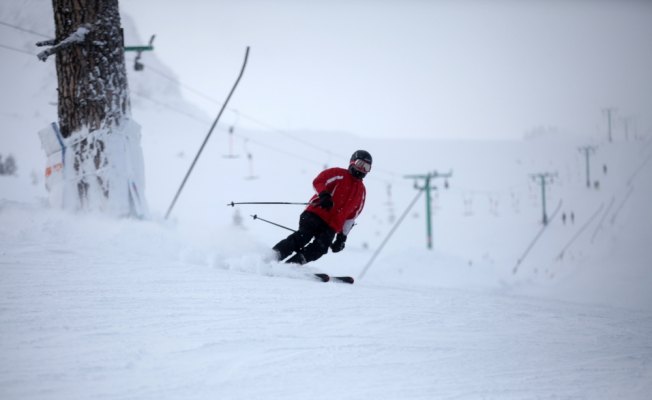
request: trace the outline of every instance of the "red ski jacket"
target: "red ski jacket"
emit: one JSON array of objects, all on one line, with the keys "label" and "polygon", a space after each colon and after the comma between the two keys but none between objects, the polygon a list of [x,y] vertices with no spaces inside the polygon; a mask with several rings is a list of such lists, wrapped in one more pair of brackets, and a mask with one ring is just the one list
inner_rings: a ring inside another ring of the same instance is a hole
[{"label": "red ski jacket", "polygon": [[347,169],[341,168],[331,168],[323,171],[314,179],[313,185],[317,193],[311,198],[310,203],[318,203],[319,198],[318,194],[324,191],[330,192],[334,204],[331,209],[327,210],[317,205],[309,205],[306,210],[317,215],[323,220],[337,233],[348,234],[353,226],[355,220],[362,210],[364,206],[366,195],[366,189],[362,180],[354,177]]}]

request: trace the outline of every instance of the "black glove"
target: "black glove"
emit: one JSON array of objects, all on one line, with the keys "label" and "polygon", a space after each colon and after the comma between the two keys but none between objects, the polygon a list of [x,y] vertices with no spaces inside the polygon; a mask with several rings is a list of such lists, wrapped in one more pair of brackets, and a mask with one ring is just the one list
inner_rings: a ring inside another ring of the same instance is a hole
[{"label": "black glove", "polygon": [[332,197],[330,193],[326,191],[322,191],[324,192],[319,193],[319,201],[318,205],[323,208],[327,210],[331,209],[333,206],[333,202]]},{"label": "black glove", "polygon": [[342,251],[344,249],[347,236],[341,233],[338,233],[335,240],[331,245],[331,250],[335,253]]}]

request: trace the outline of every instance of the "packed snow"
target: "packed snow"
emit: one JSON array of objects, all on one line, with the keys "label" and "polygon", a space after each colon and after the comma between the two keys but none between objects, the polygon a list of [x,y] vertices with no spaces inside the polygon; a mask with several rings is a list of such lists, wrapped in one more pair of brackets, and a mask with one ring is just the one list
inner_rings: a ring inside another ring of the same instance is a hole
[{"label": "packed snow", "polygon": [[[238,93],[211,138],[168,220],[163,217],[214,118],[193,106],[194,96],[177,76],[151,53],[143,56],[144,71],[133,71],[134,54],[127,56],[133,119],[141,126],[148,217],[138,220],[62,210],[51,205],[43,174],[47,159],[37,133],[56,119],[56,78],[53,61],[39,62],[33,43],[44,38],[0,25],[3,40],[26,53],[3,49],[0,155],[15,157],[17,169],[14,175],[0,175],[0,399],[498,399],[648,399],[652,390],[652,246],[652,140],[644,134],[608,143],[602,130],[586,137],[545,132],[516,141],[489,142],[369,139],[347,133],[243,128],[241,122],[257,110],[236,110]],[[302,206],[226,206],[233,201],[307,201],[312,194],[311,181],[325,166],[345,166],[351,152],[363,147],[374,156],[374,168],[366,180],[368,202],[342,253],[328,255],[306,267],[292,267],[268,261],[271,247],[289,232],[250,217],[255,215],[295,229]],[[54,29],[49,1],[32,0],[0,5],[0,19],[46,35]],[[433,249],[426,248],[425,195],[408,209],[423,182],[404,176],[436,172],[453,176],[432,180]],[[541,186],[532,174],[556,174],[546,189],[547,215],[559,210],[543,231]],[[315,282],[307,278],[307,270],[358,278],[354,285]],[[129,15],[123,15],[126,43],[144,43]],[[586,184],[585,159],[579,147],[596,145],[590,167],[590,189]],[[231,83],[238,71],[217,78]],[[402,215],[406,218],[380,248]]]}]

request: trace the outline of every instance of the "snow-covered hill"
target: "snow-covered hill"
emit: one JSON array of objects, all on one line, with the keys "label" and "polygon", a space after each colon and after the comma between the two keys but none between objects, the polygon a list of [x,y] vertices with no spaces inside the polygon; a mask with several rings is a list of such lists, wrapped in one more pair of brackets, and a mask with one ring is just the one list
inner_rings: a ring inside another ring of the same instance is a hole
[{"label": "snow-covered hill", "polygon": [[[538,137],[518,142],[485,142],[372,140],[341,132],[285,132],[273,129],[246,130],[238,122],[255,116],[255,110],[228,111],[217,128],[168,221],[162,218],[213,119],[192,106],[192,92],[180,90],[179,78],[151,53],[144,55],[145,71],[129,70],[133,118],[142,125],[146,170],[146,193],[152,216],[145,221],[111,220],[101,216],[72,214],[49,208],[42,175],[45,159],[35,132],[56,119],[56,80],[52,59],[43,64],[30,55],[39,36],[2,25],[1,38],[15,50],[3,49],[0,106],[0,155],[13,154],[19,167],[16,176],[0,176],[0,397],[9,399],[132,398],[271,398],[406,399],[429,398],[603,398],[646,399],[652,391],[652,282],[650,237],[652,233],[652,141],[601,142],[600,137]],[[225,206],[232,201],[305,201],[312,195],[311,180],[325,165],[342,165],[358,147],[374,154],[374,169],[366,181],[369,201],[343,252],[324,257],[309,268],[359,277],[366,265],[370,268],[354,286],[315,283],[300,278],[302,272],[263,261],[270,247],[287,233],[248,216],[254,214],[294,228],[301,208],[294,206]],[[426,249],[424,198],[419,199],[372,264],[367,264],[418,192],[404,175],[433,172],[453,174],[452,178],[433,180],[433,250]],[[46,35],[52,32],[51,4],[43,0],[29,0],[0,6],[0,20]],[[548,214],[560,204],[558,214],[528,253],[527,248],[541,230],[541,188],[529,175],[546,172],[558,174],[546,190]],[[578,146],[598,145],[591,159],[591,183],[599,181],[599,187],[586,188],[585,163]],[[125,40],[129,45],[146,42],[125,14]],[[230,82],[235,76],[215,77]]]},{"label": "snow-covered hill", "polygon": [[[194,251],[188,236],[157,222],[115,221],[93,216],[72,216],[37,205],[2,203],[2,270],[0,306],[0,397],[7,399],[180,399],[374,399],[476,398],[523,399],[545,398],[646,399],[652,382],[650,334],[652,323],[649,313],[536,299],[460,288],[423,287],[366,281],[352,286],[301,280],[250,255],[228,257]],[[244,234],[234,228],[227,232],[230,245],[242,249],[237,239]]]}]

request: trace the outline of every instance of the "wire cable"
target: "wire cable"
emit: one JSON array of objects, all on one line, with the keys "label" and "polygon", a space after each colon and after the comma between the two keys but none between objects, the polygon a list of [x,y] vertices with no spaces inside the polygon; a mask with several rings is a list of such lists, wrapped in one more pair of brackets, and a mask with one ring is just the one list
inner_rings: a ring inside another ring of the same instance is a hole
[{"label": "wire cable", "polygon": [[[231,108],[226,108],[232,112],[237,113],[244,118],[257,125],[275,133],[282,135],[290,139],[331,156],[336,156],[345,159],[349,158],[343,155],[335,153],[332,151],[323,147],[316,145],[304,139],[299,138],[289,133],[259,119]],[[184,83],[179,80],[168,75],[157,69],[147,65],[147,69],[152,69],[153,72],[166,79],[178,84],[185,89],[209,101],[222,106],[221,102],[202,92]]]},{"label": "wire cable", "polygon": [[17,48],[11,46],[3,45],[5,44],[0,44],[0,48],[2,48],[16,52],[32,56],[36,57],[37,55],[34,53],[28,52],[28,51]]},{"label": "wire cable", "polygon": [[[236,113],[246,119],[268,130],[289,138],[307,147],[323,152],[329,156],[334,156],[348,161],[347,156],[335,153],[325,148],[316,145],[306,140],[295,137],[289,133],[275,127],[250,115],[245,114],[237,110],[227,107],[227,110]],[[172,82],[197,95],[211,102],[221,106],[223,103],[215,99],[199,90],[192,87],[156,68],[146,63],[147,70],[151,70],[157,75]],[[323,165],[323,163],[286,151],[239,133],[234,133],[234,135],[256,144],[261,147],[317,165]],[[199,122],[199,119],[173,107],[145,96],[139,93],[138,95],[164,107],[176,110],[177,113],[185,115]],[[395,179],[397,175],[392,172],[377,168],[375,171],[384,174],[390,179]],[[368,179],[382,179],[372,174]]]},{"label": "wire cable", "polygon": [[15,25],[2,21],[0,21],[0,25],[3,25],[20,31],[28,33],[45,38],[51,39],[53,37],[38,32]]},{"label": "wire cable", "polygon": [[191,114],[180,109],[160,101],[152,98],[140,92],[132,92],[132,94],[138,97],[142,98],[151,102],[155,104],[170,110],[194,120],[200,123],[205,125],[209,125],[210,121]]}]

